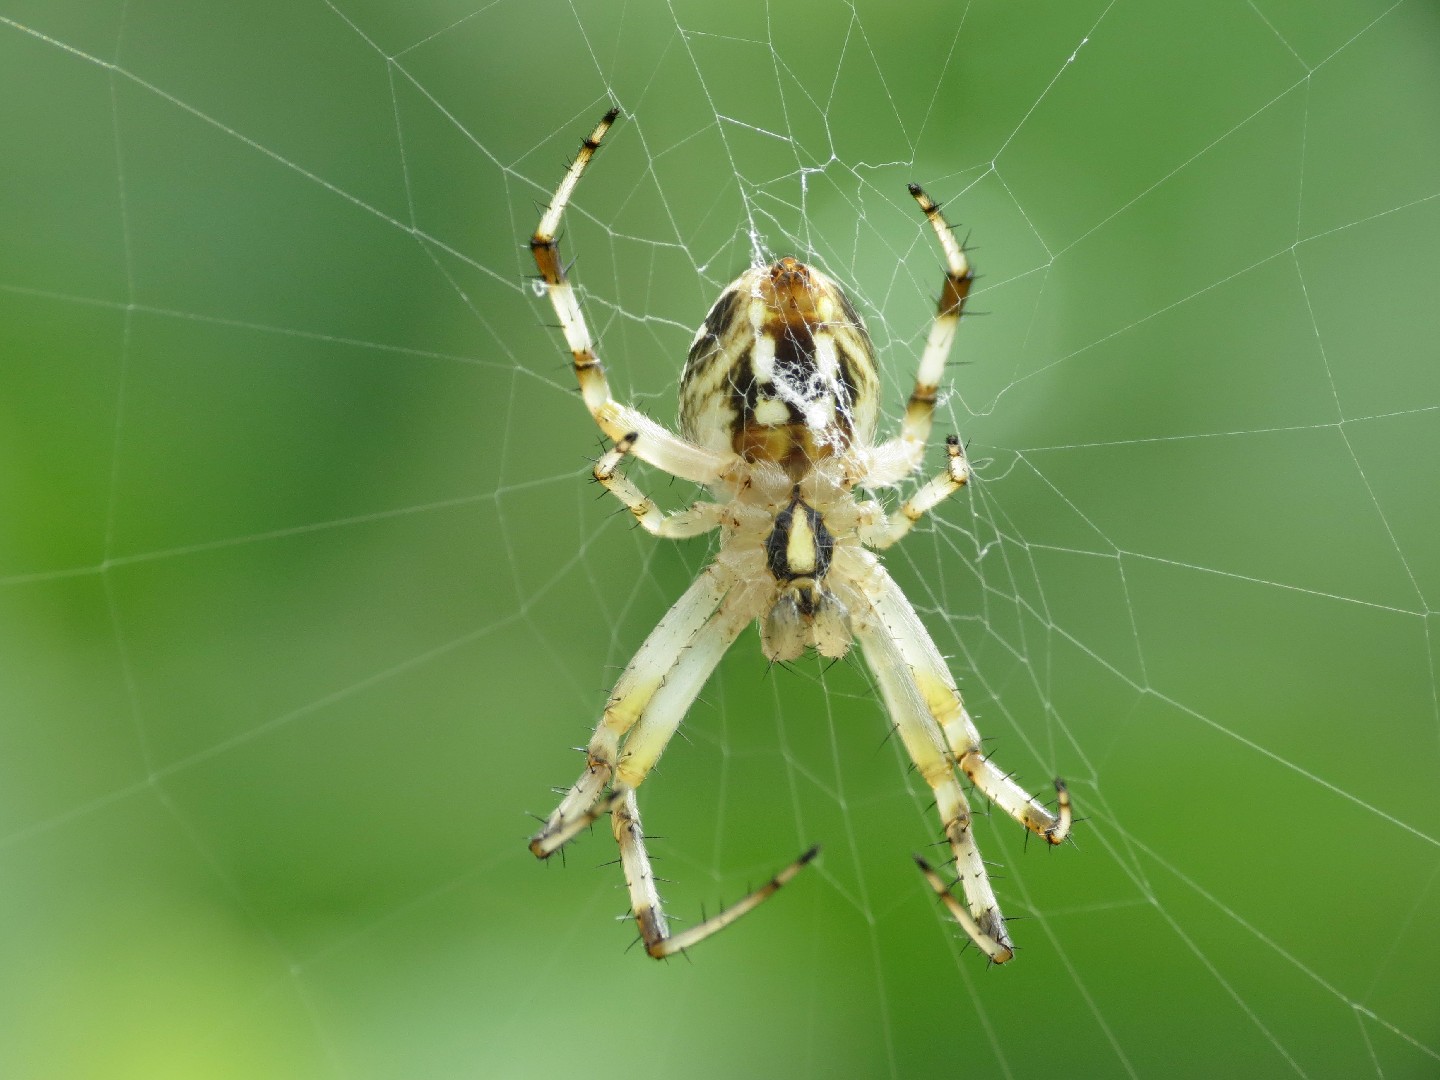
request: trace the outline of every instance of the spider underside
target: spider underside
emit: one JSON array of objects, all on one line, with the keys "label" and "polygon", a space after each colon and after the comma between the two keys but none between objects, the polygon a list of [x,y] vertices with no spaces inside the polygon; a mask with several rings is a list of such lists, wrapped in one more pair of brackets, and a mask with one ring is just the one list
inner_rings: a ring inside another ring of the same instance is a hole
[{"label": "spider underside", "polygon": [[[613,447],[596,462],[593,475],[653,535],[677,540],[720,530],[718,554],[654,629],[618,679],[589,744],[585,769],[529,845],[543,859],[609,813],[639,931],[648,954],[659,959],[691,947],[751,911],[796,875],[819,851],[813,847],[744,899],[680,934],[668,929],[646,848],[636,793],[723,654],[746,626],[759,620],[763,653],[772,661],[792,660],[811,647],[826,657],[842,657],[857,640],[904,747],[933,794],[965,901],[962,905],[933,867],[915,856],[928,882],[969,936],[995,964],[1011,960],[1014,950],[977,845],[960,772],[995,805],[1052,845],[1064,842],[1072,822],[1068,791],[1058,779],[1053,813],[988,760],[948,668],[913,607],[873,553],[900,540],[925,513],[967,483],[970,471],[957,436],[946,438],[946,467],[891,513],[858,491],[895,486],[921,468],[940,382],[973,277],[963,250],[937,207],[916,184],[909,189],[938,236],[946,264],[944,286],[898,436],[876,442],[879,384],[871,343],[862,321],[836,282],[815,268],[788,257],[748,270],[722,292],[693,341],[681,381],[679,434],[614,399],[555,240],[563,212],[618,111],[611,109],[583,143],[531,239],[532,252],[565,337],[585,404]],[[618,470],[627,454],[710,490],[713,498],[667,515]]]}]

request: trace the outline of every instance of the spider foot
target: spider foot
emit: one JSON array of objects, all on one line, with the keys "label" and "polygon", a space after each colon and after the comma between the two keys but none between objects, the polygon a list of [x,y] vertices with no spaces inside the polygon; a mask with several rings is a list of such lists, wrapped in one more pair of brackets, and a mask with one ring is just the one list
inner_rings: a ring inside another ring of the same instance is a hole
[{"label": "spider foot", "polygon": [[1041,833],[1050,845],[1059,845],[1068,838],[1073,820],[1072,806],[1068,788],[1063,780],[1056,778],[1054,782],[1057,799],[1055,823]]},{"label": "spider foot", "polygon": [[567,815],[563,810],[558,810],[546,822],[544,828],[529,841],[529,849],[538,859],[547,859],[582,832],[594,825],[596,821],[609,814],[624,796],[623,790],[597,800],[580,814]]},{"label": "spider foot", "polygon": [[762,903],[790,881],[819,854],[821,848],[818,844],[811,847],[763,885],[715,915],[678,934],[661,936],[656,933],[657,916],[653,910],[644,910],[636,913],[637,922],[646,943],[646,951],[653,958],[662,959],[686,950],[733,923]]},{"label": "spider foot", "polygon": [[952,916],[965,931],[967,935],[993,964],[1004,964],[1014,957],[1014,948],[1004,927],[1004,920],[997,908],[992,907],[983,912],[978,919],[972,915],[966,906],[954,896],[950,889],[936,871],[922,856],[915,854],[914,859],[930,885]]}]

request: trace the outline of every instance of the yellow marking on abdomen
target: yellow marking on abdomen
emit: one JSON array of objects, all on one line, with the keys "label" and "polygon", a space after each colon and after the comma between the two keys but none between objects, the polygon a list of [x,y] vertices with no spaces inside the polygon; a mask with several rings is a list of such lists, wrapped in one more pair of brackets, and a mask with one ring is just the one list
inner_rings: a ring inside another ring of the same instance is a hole
[{"label": "yellow marking on abdomen", "polygon": [[792,517],[785,553],[786,563],[791,574],[798,576],[809,576],[815,573],[817,565],[817,540],[807,514],[798,511]]}]

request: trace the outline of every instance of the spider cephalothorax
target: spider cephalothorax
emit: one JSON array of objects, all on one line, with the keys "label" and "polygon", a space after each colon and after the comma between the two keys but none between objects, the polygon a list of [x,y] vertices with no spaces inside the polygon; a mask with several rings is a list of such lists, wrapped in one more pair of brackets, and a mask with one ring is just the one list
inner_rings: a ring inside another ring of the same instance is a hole
[{"label": "spider cephalothorax", "polygon": [[[679,436],[613,398],[555,241],[563,209],[618,111],[613,109],[586,139],[532,238],[531,249],[569,346],[585,404],[614,446],[595,464],[594,475],[654,535],[677,539],[720,530],[716,557],[660,622],[621,675],[588,746],[586,768],[529,845],[545,859],[606,813],[611,816],[636,920],[649,955],[660,958],[687,948],[741,917],[790,880],[819,850],[812,848],[755,892],[708,920],[673,936],[664,917],[644,841],[635,794],[726,649],[749,623],[760,622],[762,652],[772,661],[792,661],[810,647],[826,657],[842,656],[858,641],[904,747],[933,793],[966,902],[962,905],[934,869],[917,857],[926,878],[967,933],[994,963],[1009,961],[1014,952],[975,841],[960,772],[1005,812],[1054,845],[1066,839],[1072,818],[1067,790],[1056,780],[1057,810],[1052,813],[991,764],[941,655],[910,604],[873,553],[901,539],[924,513],[965,484],[970,473],[957,436],[946,438],[947,467],[891,513],[856,491],[892,487],[921,468],[939,383],[973,277],[967,260],[936,206],[916,184],[909,188],[939,238],[947,265],[943,292],[898,436],[876,443],[879,385],[872,343],[861,319],[836,281],[792,257],[746,271],[720,294],[693,341],[681,381]],[[617,469],[628,454],[709,489],[715,498],[666,515]]]}]

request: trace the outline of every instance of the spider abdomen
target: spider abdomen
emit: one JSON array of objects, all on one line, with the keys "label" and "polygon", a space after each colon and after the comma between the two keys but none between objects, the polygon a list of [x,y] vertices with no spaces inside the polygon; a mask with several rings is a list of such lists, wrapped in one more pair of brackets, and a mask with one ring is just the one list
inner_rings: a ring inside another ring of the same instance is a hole
[{"label": "spider abdomen", "polygon": [[819,271],[787,256],[769,267],[752,268],[725,289],[708,314],[691,347],[681,384],[681,428],[688,438],[712,449],[731,451],[752,462],[773,462],[798,481],[818,461],[872,438],[878,410],[878,384],[871,343],[860,318],[838,285]]}]

